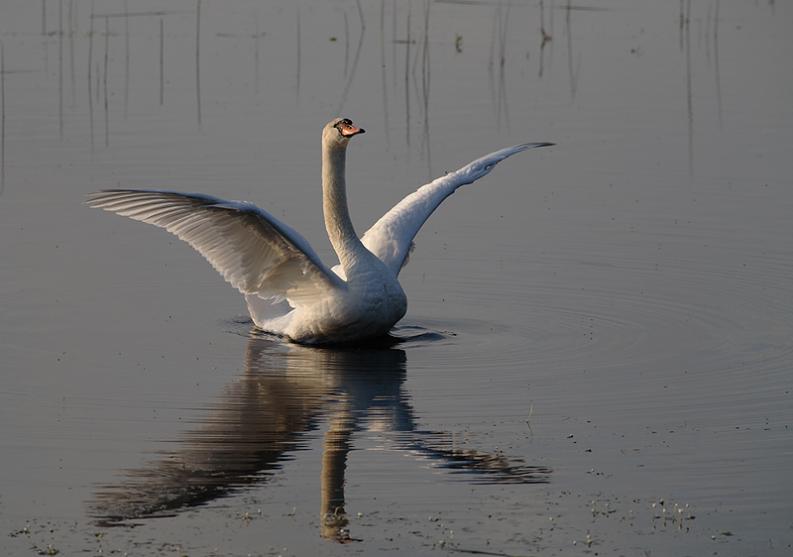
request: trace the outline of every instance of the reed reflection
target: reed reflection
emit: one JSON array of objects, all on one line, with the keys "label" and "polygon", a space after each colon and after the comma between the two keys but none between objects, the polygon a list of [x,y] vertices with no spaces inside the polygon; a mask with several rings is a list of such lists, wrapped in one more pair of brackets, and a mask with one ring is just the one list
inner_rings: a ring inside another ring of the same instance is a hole
[{"label": "reed reflection", "polygon": [[[243,373],[227,385],[215,403],[209,405],[199,427],[184,434],[175,449],[166,452],[143,467],[121,471],[119,482],[98,487],[90,510],[103,526],[121,525],[127,520],[170,515],[240,491],[251,485],[266,482],[269,476],[308,445],[307,434],[325,424],[320,485],[320,536],[340,542],[351,541],[345,509],[345,477],[348,454],[355,449],[355,432],[366,430],[379,432],[388,448],[413,455],[416,459],[433,461],[441,468],[469,473],[471,480],[487,483],[534,483],[547,481],[549,469],[529,466],[519,459],[456,447],[451,433],[419,430],[404,385],[407,363],[406,352],[398,347],[404,340],[391,337],[378,346],[324,349],[304,347],[252,334],[247,343]],[[425,340],[433,338],[425,333],[411,338]]]},{"label": "reed reflection", "polygon": [[5,65],[5,50],[2,41],[0,41],[0,195],[2,195],[5,189],[5,119],[6,121],[5,108],[6,104],[5,97],[5,76],[6,72]]}]

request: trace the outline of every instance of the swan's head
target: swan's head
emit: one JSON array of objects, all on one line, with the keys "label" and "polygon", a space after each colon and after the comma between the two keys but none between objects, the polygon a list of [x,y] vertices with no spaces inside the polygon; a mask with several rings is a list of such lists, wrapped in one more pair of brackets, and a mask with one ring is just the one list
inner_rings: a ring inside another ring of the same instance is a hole
[{"label": "swan's head", "polygon": [[355,125],[350,119],[344,118],[336,118],[328,123],[323,130],[323,142],[329,145],[346,146],[350,139],[356,135],[365,133],[365,130]]}]

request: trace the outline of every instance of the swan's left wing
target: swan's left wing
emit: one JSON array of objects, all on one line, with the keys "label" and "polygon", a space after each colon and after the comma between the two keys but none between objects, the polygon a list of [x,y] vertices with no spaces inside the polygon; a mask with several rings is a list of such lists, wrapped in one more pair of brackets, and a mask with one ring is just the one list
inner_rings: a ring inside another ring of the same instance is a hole
[{"label": "swan's left wing", "polygon": [[386,264],[396,276],[406,262],[414,238],[424,223],[440,204],[459,187],[471,183],[488,174],[497,163],[512,155],[528,149],[554,145],[550,143],[527,143],[499,150],[474,161],[459,169],[435,180],[421,187],[398,203],[371,227],[361,239],[364,246]]},{"label": "swan's left wing", "polygon": [[330,290],[345,288],[343,281],[326,267],[305,239],[292,229],[265,211],[250,203],[224,200],[212,196],[164,191],[132,190],[103,190],[90,195],[86,204],[163,228],[185,241],[205,257],[230,284],[245,294],[253,294],[266,299],[286,299],[292,302],[310,301]]}]

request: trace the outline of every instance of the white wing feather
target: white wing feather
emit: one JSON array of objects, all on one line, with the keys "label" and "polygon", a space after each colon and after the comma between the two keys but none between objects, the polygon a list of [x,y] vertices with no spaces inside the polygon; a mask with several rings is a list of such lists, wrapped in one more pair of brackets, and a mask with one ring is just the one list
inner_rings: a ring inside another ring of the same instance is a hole
[{"label": "white wing feather", "polygon": [[473,182],[489,173],[495,165],[509,156],[528,149],[553,145],[549,143],[526,143],[496,151],[472,162],[465,166],[425,185],[403,199],[374,224],[361,239],[365,247],[373,253],[397,275],[406,262],[414,239],[423,224],[441,203],[445,199],[460,187]]},{"label": "white wing feather", "polygon": [[311,301],[332,289],[345,288],[345,284],[325,266],[305,239],[292,229],[265,211],[249,203],[223,200],[212,196],[163,191],[133,190],[120,189],[97,192],[89,195],[86,204],[163,228],[185,241],[205,257],[230,284],[245,294],[253,294],[266,299],[288,299],[292,306],[303,301]]}]

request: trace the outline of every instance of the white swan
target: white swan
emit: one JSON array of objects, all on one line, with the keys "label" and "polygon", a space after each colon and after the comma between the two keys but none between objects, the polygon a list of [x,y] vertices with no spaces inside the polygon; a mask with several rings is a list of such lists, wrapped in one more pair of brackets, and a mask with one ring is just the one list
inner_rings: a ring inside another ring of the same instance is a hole
[{"label": "white swan", "polygon": [[86,204],[164,228],[187,242],[205,257],[226,280],[245,295],[251,317],[259,328],[301,343],[316,344],[354,341],[384,335],[406,313],[407,301],[397,277],[407,259],[415,236],[423,224],[441,202],[459,187],[472,182],[487,174],[501,160],[526,149],[553,145],[549,143],[526,143],[494,152],[425,185],[403,199],[379,220],[359,239],[350,220],[346,198],[345,173],[346,151],[350,138],[365,132],[349,120],[339,118],[327,123],[322,132],[322,169],[323,211],[327,233],[341,264],[329,269],[302,236],[265,211],[247,202],[229,201],[201,194],[123,189],[104,190],[90,195]]}]

